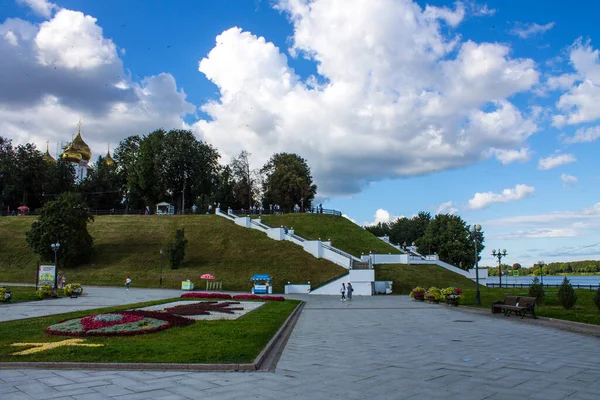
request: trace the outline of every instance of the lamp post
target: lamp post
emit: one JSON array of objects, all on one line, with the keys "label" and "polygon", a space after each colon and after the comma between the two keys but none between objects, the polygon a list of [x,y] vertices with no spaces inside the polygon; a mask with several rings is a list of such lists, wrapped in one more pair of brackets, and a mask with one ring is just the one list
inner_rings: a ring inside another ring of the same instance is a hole
[{"label": "lamp post", "polygon": [[476,280],[476,284],[475,301],[477,305],[481,304],[479,285],[478,262],[478,252],[477,245],[480,234],[481,226],[477,224],[472,227],[471,232],[472,238],[474,243],[475,261]]},{"label": "lamp post", "polygon": [[163,265],[163,251],[162,249],[158,250],[160,251],[160,287],[162,287],[163,279],[162,275]]},{"label": "lamp post", "polygon": [[501,260],[502,258],[507,256],[507,252],[506,249],[500,250],[499,248],[496,252],[495,248],[492,252],[492,256],[498,258],[499,267],[499,287],[501,287],[501,278],[502,274],[501,265]]},{"label": "lamp post", "polygon": [[52,243],[51,246],[52,251],[54,252],[55,270],[55,290],[58,286],[57,287],[58,269],[58,259],[57,255],[60,249],[60,243],[57,241],[56,243]]},{"label": "lamp post", "polygon": [[540,267],[540,270],[541,284],[543,288],[543,267],[545,264],[545,262],[543,261],[539,261],[538,263]]}]

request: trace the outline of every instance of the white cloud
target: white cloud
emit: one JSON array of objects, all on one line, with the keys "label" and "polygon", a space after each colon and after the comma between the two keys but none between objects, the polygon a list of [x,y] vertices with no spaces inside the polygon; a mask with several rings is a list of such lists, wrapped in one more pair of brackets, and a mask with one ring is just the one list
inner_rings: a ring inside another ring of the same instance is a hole
[{"label": "white cloud", "polygon": [[560,178],[562,178],[561,179],[565,185],[572,184],[578,182],[578,178],[574,176],[563,173]]},{"label": "white cloud", "polygon": [[45,18],[50,18],[54,10],[58,9],[57,5],[46,0],[17,0],[17,3],[30,7],[36,14]]},{"label": "white cloud", "polygon": [[490,239],[506,240],[523,239],[550,238],[560,238],[573,237],[578,236],[577,232],[574,229],[566,228],[549,229],[548,228],[544,229],[539,229],[521,230],[510,233],[491,236]]},{"label": "white cloud", "polygon": [[558,154],[558,155],[546,157],[547,158],[540,158],[538,164],[538,169],[543,170],[547,170],[563,165],[575,162],[577,158],[571,154]]},{"label": "white cloud", "polygon": [[[561,127],[566,124],[572,125],[581,123],[594,121],[600,118],[600,108],[597,106],[600,101],[600,52],[592,47],[590,41],[584,41],[580,38],[574,42],[570,49],[569,57],[570,63],[575,70],[577,78],[573,79],[573,83],[567,92],[560,96],[559,100],[555,106],[563,113],[553,116],[553,126]],[[568,83],[569,78],[565,78],[562,87]]]},{"label": "white cloud", "polygon": [[507,217],[485,221],[482,224],[493,226],[511,226],[546,227],[550,225],[559,225],[563,228],[597,229],[597,227],[600,222],[600,202],[577,211],[559,211],[546,213]]},{"label": "white cloud", "polygon": [[487,4],[477,4],[473,2],[469,3],[466,3],[469,5],[470,11],[473,15],[478,16],[490,16],[494,15],[497,11],[498,10],[489,8]]},{"label": "white cloud", "polygon": [[463,6],[453,9],[420,6],[408,0],[349,0],[343,3],[326,1],[280,0],[275,6],[293,22],[290,55],[304,57],[316,63],[317,75],[304,79],[295,74],[283,52],[266,39],[237,28],[226,30],[217,37],[215,46],[199,64],[199,70],[219,88],[220,98],[201,107],[211,118],[195,123],[192,128],[202,138],[215,145],[227,157],[245,149],[253,154],[254,167],[262,165],[274,152],[287,151],[296,152],[308,160],[321,194],[326,197],[352,194],[360,191],[371,182],[384,179],[420,175],[469,165],[483,159],[488,148],[520,148],[537,127],[530,117],[524,114],[507,99],[516,93],[526,91],[538,82],[539,75],[532,59],[512,59],[509,46],[497,43],[477,43],[447,34],[443,24],[456,25],[465,18]]},{"label": "white cloud", "polygon": [[[87,143],[92,147],[94,160],[99,155],[105,155],[108,140],[114,145],[127,136],[134,134],[144,134],[161,127],[168,129],[185,127],[182,117],[186,114],[195,112],[196,108],[186,101],[186,94],[177,87],[175,80],[170,74],[160,74],[133,81],[124,69],[113,42],[103,37],[101,28],[96,25],[96,19],[78,12],[62,9],[52,19],[39,25],[18,19],[6,19],[0,26],[0,68],[3,72],[0,79],[0,132],[17,143],[32,142],[44,149],[46,140],[50,140],[50,151],[54,154],[58,143],[69,141],[79,119],[83,119],[82,133]],[[1,40],[10,32],[13,40]]]},{"label": "white cloud", "polygon": [[473,210],[485,209],[494,203],[505,203],[522,199],[531,196],[534,192],[536,188],[523,184],[517,184],[514,189],[505,189],[499,194],[491,192],[479,193],[475,193],[474,197],[468,201],[468,209]]},{"label": "white cloud", "polygon": [[565,90],[571,87],[574,83],[574,82],[578,80],[578,74],[566,73],[558,76],[552,76],[547,79],[546,84],[547,88],[551,90]]},{"label": "white cloud", "polygon": [[504,166],[513,162],[524,162],[529,161],[531,154],[529,148],[522,148],[519,150],[491,149],[490,151]]},{"label": "white cloud", "polygon": [[570,136],[565,136],[563,140],[564,143],[569,144],[578,143],[593,142],[600,138],[600,125],[592,127],[585,129],[581,128],[576,131],[574,136],[568,137]]},{"label": "white cloud", "polygon": [[395,221],[399,218],[401,218],[404,216],[393,216],[386,210],[380,208],[380,209],[377,210],[373,216],[374,220],[370,222],[367,222],[363,223],[363,226],[369,226],[376,225],[380,223],[389,223]]},{"label": "white cloud", "polygon": [[527,38],[539,34],[543,34],[551,29],[555,26],[555,22],[551,22],[544,25],[540,25],[536,23],[519,23],[509,32],[522,38]]},{"label": "white cloud", "polygon": [[456,214],[459,210],[455,207],[455,203],[453,201],[449,201],[444,203],[443,203],[437,207],[435,214]]},{"label": "white cloud", "polygon": [[111,64],[118,58],[115,44],[109,39],[104,39],[102,29],[96,23],[97,19],[79,12],[63,9],[58,12],[53,19],[42,24],[35,40],[38,52],[38,61],[43,65],[64,67],[70,69],[93,69],[105,64]]}]

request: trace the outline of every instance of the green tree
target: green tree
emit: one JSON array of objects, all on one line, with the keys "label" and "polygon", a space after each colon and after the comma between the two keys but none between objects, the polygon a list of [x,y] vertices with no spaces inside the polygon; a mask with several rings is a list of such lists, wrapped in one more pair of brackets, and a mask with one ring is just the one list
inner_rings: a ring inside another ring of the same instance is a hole
[{"label": "green tree", "polygon": [[108,210],[120,207],[123,195],[121,191],[124,186],[120,176],[116,170],[117,168],[115,164],[107,165],[103,156],[98,158],[94,166],[88,174],[87,178],[80,183],[79,190],[92,210]]},{"label": "green tree", "polygon": [[272,156],[270,160],[264,165],[261,171],[265,176],[263,187],[265,204],[279,204],[291,210],[297,204],[302,206],[306,209],[311,207],[315,196],[317,192],[317,187],[313,182],[311,172],[306,160],[296,154],[290,153],[279,153]]},{"label": "green tree", "polygon": [[569,280],[565,276],[558,292],[557,296],[559,304],[566,309],[570,309],[576,304],[577,298],[576,294]]},{"label": "green tree", "polygon": [[423,236],[431,220],[431,214],[427,212],[421,211],[417,215],[410,219],[403,217],[398,219],[390,224],[390,239],[393,243],[397,243],[403,245],[405,242],[408,247],[414,242],[415,242]]},{"label": "green tree", "polygon": [[539,278],[536,276],[533,280],[528,292],[529,292],[529,296],[534,297],[535,297],[538,304],[539,305],[543,303],[544,297],[545,295],[543,287],[540,282]]},{"label": "green tree", "polygon": [[137,135],[130,136],[121,141],[115,150],[113,156],[117,166],[116,171],[122,186],[121,189],[125,206],[127,210],[130,206],[136,208],[143,208],[145,205],[142,199],[141,190],[137,182],[137,178],[135,173],[136,169],[137,161],[140,155],[140,151],[141,137]]},{"label": "green tree", "polygon": [[45,261],[53,261],[52,243],[60,242],[60,249],[59,258],[62,266],[74,266],[89,261],[93,247],[93,239],[87,229],[88,222],[93,221],[93,217],[89,211],[87,205],[80,195],[69,193],[63,193],[57,200],[48,202],[40,211],[40,215],[26,234],[27,244]]},{"label": "green tree", "polygon": [[[474,244],[469,231],[470,227],[460,216],[447,214],[437,214],[428,225],[423,236],[416,241],[419,252],[427,254],[437,253],[440,259],[453,265],[458,266],[462,265],[462,269],[468,269],[474,266],[475,262],[474,255],[475,251]],[[477,242],[478,258],[484,247],[484,238],[483,231],[477,238]]]},{"label": "green tree", "polygon": [[260,192],[259,182],[260,180],[259,171],[251,169],[249,158],[250,154],[246,151],[242,151],[237,157],[232,158],[230,165],[231,174],[234,183],[233,190],[233,196],[235,200],[235,204],[231,208],[249,208],[259,200]]},{"label": "green tree", "polygon": [[513,270],[520,270],[522,267],[520,263],[514,263],[512,267]]},{"label": "green tree", "polygon": [[188,241],[185,237],[184,228],[181,229],[177,229],[175,235],[175,240],[169,244],[168,251],[167,249],[170,265],[171,269],[178,269],[181,265],[184,259],[185,255],[185,250],[187,246]]}]

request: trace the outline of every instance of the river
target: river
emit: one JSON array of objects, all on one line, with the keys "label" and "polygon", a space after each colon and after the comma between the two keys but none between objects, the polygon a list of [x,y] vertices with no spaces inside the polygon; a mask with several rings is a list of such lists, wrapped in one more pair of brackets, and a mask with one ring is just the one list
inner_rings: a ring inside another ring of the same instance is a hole
[{"label": "river", "polygon": [[[572,285],[592,285],[597,288],[600,282],[600,275],[586,275],[584,276],[567,276]],[[508,284],[509,286],[513,284],[521,285],[522,284],[526,285],[530,284],[534,276],[502,276],[502,284]],[[543,281],[544,285],[560,285],[565,277],[563,276],[543,276]],[[498,284],[499,280],[497,276],[491,276],[487,278],[486,283]]]}]

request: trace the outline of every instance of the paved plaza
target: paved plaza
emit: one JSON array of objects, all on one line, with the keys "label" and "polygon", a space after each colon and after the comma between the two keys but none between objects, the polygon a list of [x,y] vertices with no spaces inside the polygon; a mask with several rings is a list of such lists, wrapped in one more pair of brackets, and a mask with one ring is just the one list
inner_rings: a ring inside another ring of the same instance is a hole
[{"label": "paved plaza", "polygon": [[[405,296],[356,297],[352,303],[344,303],[331,296],[293,296],[308,301],[274,372],[236,373],[211,373],[126,371],[0,370],[0,399],[15,399],[278,399],[479,399],[600,399],[600,339],[523,321],[517,318],[414,302]],[[178,296],[179,291],[143,289],[131,290],[103,288],[97,292],[92,288],[88,297],[55,301],[89,302],[92,307]],[[9,307],[23,315],[27,308],[40,309],[39,303],[0,306],[0,318],[4,318]],[[100,294],[105,291],[110,300],[118,303],[105,303]],[[63,311],[70,311],[68,302]]]}]

